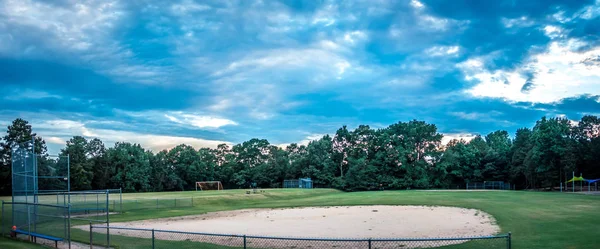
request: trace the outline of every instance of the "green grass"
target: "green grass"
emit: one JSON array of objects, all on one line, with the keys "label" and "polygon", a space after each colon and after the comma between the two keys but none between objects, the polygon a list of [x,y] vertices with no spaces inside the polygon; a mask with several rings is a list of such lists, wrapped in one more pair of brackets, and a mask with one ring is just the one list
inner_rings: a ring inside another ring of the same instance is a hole
[{"label": "green grass", "polygon": [[0,248],[13,249],[45,249],[50,247],[48,247],[32,243],[25,241],[19,241],[7,238],[0,237]]},{"label": "green grass", "polygon": [[[118,222],[198,214],[207,212],[251,208],[295,207],[310,206],[345,205],[435,205],[474,208],[489,213],[495,218],[503,233],[512,232],[513,240],[513,248],[548,248],[591,249],[600,248],[600,241],[597,236],[600,232],[600,196],[581,195],[575,194],[516,191],[473,192],[461,191],[457,192],[435,191],[387,191],[346,193],[328,189],[300,190],[296,189],[288,190],[268,190],[264,193],[247,195],[244,190],[235,190],[204,192],[174,192],[127,194],[123,195],[124,200],[137,199],[141,202],[155,198],[194,198],[194,207],[183,207],[163,209],[146,209],[126,211],[125,213],[111,216],[111,222]],[[89,240],[89,233],[73,230],[72,237],[76,240],[84,242]],[[186,248],[185,244],[191,242],[177,242],[173,248]],[[130,237],[118,238],[114,240],[122,240],[125,244]],[[8,245],[0,248],[20,248]],[[128,201],[123,205],[131,205]]]}]

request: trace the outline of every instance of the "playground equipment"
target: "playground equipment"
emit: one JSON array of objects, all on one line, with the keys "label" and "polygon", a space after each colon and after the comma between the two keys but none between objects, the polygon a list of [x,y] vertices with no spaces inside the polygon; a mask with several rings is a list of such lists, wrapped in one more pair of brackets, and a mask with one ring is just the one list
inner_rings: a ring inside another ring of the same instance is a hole
[{"label": "playground equipment", "polygon": [[[568,190],[568,183],[572,183],[572,192],[575,192],[576,186],[575,187],[575,182],[579,182],[580,184],[580,191],[584,191],[583,187],[583,183],[586,182],[588,186],[587,190],[588,192],[593,191],[598,191],[598,188],[597,183],[600,182],[600,179],[584,179],[581,173],[579,177],[575,177],[574,172],[573,173],[573,177],[569,180],[565,182],[565,190],[569,191]],[[593,182],[594,186],[593,190],[592,191],[591,185]],[[562,185],[561,187],[561,193],[562,191]]]}]

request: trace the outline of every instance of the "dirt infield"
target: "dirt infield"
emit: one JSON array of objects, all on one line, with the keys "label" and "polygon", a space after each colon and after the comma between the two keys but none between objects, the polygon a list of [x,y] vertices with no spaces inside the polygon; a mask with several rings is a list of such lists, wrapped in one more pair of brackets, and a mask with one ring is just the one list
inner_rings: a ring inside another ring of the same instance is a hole
[{"label": "dirt infield", "polygon": [[[496,234],[500,231],[493,218],[488,214],[478,210],[448,207],[410,206],[380,206],[343,206],[276,209],[253,209],[208,213],[201,215],[149,220],[121,223],[112,223],[111,226],[155,229],[224,234],[239,234],[284,237],[351,238],[425,238],[486,236]],[[184,240],[207,242],[217,244],[236,246],[239,242],[239,238],[196,236],[187,236]],[[279,241],[257,240],[253,242],[253,247],[288,248],[289,244],[285,245]],[[117,234],[129,236],[146,237],[137,231],[119,230],[111,229],[111,234]],[[182,240],[181,236],[173,236],[166,233],[157,233],[157,239],[170,240]],[[300,247],[296,245],[291,247],[300,248],[310,243],[304,242]],[[451,244],[465,242],[456,241]],[[422,247],[428,247],[425,243]],[[354,246],[344,246],[349,248]]]}]

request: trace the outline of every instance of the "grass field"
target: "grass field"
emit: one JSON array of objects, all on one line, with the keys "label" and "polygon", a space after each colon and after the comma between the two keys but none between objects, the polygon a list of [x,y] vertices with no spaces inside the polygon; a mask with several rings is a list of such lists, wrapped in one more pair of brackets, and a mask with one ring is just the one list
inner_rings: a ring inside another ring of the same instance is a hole
[{"label": "grass field", "polygon": [[[129,221],[197,214],[208,212],[249,208],[293,207],[309,206],[350,205],[373,205],[377,204],[402,205],[439,205],[480,209],[494,216],[503,233],[512,232],[513,240],[513,248],[548,248],[591,249],[600,248],[600,196],[571,194],[516,191],[491,191],[487,192],[465,191],[388,191],[347,193],[328,189],[298,190],[279,189],[277,190],[268,190],[264,193],[247,195],[244,190],[233,190],[205,192],[175,192],[124,194],[123,200],[163,198],[194,198],[194,207],[131,210],[121,214],[111,216],[111,222]],[[28,244],[24,244],[0,240],[0,248],[31,248]],[[72,232],[74,240],[86,242],[90,234],[82,232]],[[0,200],[10,200],[10,197],[0,197]]]}]

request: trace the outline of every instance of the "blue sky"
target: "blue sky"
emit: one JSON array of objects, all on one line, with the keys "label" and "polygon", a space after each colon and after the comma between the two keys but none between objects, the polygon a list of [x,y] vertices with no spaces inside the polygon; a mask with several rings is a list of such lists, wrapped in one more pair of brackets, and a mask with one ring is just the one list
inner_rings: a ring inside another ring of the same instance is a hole
[{"label": "blue sky", "polygon": [[58,1],[0,0],[0,124],[5,128],[16,116],[29,120],[37,133],[45,138],[51,152],[56,153],[71,136],[99,137],[109,146],[118,141],[136,142],[156,151],[182,143],[212,147],[220,143],[238,143],[255,137],[268,139],[272,144],[305,143],[346,125],[352,128],[364,123],[378,129],[399,121],[416,119],[434,123],[447,138],[468,137],[501,129],[514,133],[518,127],[530,127],[542,116],[565,116],[575,120],[586,114],[600,115],[600,0],[584,1],[388,1],[380,0],[356,1]]}]

